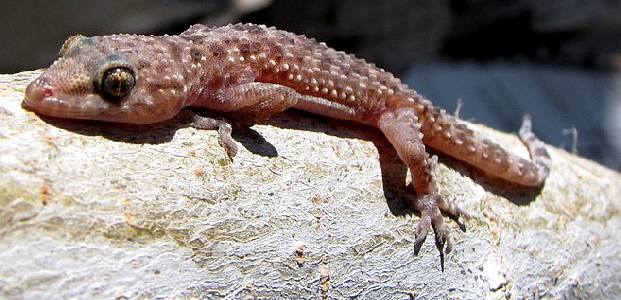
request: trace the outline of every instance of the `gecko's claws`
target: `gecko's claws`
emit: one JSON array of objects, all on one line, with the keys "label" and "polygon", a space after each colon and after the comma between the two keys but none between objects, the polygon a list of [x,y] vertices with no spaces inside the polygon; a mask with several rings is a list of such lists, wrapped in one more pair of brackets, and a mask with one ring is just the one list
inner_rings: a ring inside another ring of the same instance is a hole
[{"label": "gecko's claws", "polygon": [[436,194],[431,194],[418,198],[414,204],[414,209],[418,210],[421,214],[421,218],[418,225],[415,233],[416,237],[414,244],[414,254],[418,254],[425,240],[430,228],[433,228],[435,236],[435,243],[436,247],[440,253],[440,257],[442,270],[444,270],[444,255],[450,253],[453,249],[448,228],[444,222],[442,213],[445,213],[455,220],[462,230],[465,231],[465,225],[459,221],[460,215],[470,219],[470,215],[451,202],[446,201],[440,196]]},{"label": "gecko's claws", "polygon": [[416,238],[414,244],[414,254],[417,255],[419,254],[421,248],[425,241],[429,231],[430,227],[430,219],[426,217],[424,217],[422,211],[421,214],[421,220],[420,220],[415,233]]}]

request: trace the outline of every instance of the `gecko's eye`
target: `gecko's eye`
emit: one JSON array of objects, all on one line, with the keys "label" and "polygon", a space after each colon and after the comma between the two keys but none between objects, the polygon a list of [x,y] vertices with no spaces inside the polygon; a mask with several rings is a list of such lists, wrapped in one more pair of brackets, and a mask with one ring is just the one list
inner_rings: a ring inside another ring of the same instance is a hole
[{"label": "gecko's eye", "polygon": [[135,85],[136,81],[135,76],[133,71],[126,67],[113,67],[104,71],[99,80],[99,90],[103,97],[114,100],[115,99],[121,98],[129,94]]}]

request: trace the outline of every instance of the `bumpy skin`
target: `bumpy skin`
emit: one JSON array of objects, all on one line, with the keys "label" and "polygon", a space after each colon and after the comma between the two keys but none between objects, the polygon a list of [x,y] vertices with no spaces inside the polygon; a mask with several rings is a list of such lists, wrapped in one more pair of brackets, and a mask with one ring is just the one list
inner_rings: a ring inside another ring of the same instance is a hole
[{"label": "bumpy skin", "polygon": [[[444,112],[389,73],[351,55],[336,51],[314,40],[287,32],[252,24],[238,24],[212,28],[195,24],[179,36],[153,36],[119,35],[93,37],[73,36],[66,41],[56,62],[27,88],[24,107],[47,116],[131,123],[152,123],[168,120],[181,112],[185,106],[198,106],[226,112],[234,112],[235,118],[250,124],[260,121],[291,107],[334,118],[350,120],[379,128],[396,149],[398,154],[411,171],[412,184],[417,196],[412,198],[411,206],[422,214],[416,233],[415,250],[417,254],[430,228],[435,230],[436,244],[441,254],[451,250],[448,232],[442,216],[442,212],[456,219],[467,214],[452,203],[441,198],[431,172],[432,162],[424,146],[429,146],[515,184],[530,186],[541,186],[549,172],[549,156],[542,144],[530,131],[530,120],[525,118],[520,135],[530,151],[532,160],[526,160],[508,153],[495,143],[477,136],[463,124]],[[205,118],[184,110],[193,125],[202,128],[219,128],[221,142],[231,156],[236,154],[236,146],[230,137],[231,127],[227,122]]]}]

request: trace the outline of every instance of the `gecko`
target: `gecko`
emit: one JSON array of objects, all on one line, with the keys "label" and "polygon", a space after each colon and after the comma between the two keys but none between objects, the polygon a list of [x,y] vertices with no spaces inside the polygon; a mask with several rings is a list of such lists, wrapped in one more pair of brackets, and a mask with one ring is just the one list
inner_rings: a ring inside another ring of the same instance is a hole
[{"label": "gecko", "polygon": [[80,35],[69,37],[61,48],[58,59],[26,88],[23,107],[38,114],[53,117],[139,124],[163,122],[181,114],[189,125],[202,129],[217,129],[219,141],[231,159],[238,151],[232,136],[233,122],[226,119],[201,116],[188,108],[199,107],[226,113],[239,122],[250,125],[262,122],[284,110],[293,108],[339,120],[345,120],[378,128],[394,148],[398,156],[409,169],[414,197],[409,197],[411,209],[420,212],[420,220],[414,231],[414,254],[418,255],[431,229],[444,267],[444,253],[451,253],[452,247],[448,226],[443,219],[445,214],[461,225],[459,217],[469,218],[470,214],[451,201],[442,197],[432,171],[435,161],[427,151],[428,147],[471,165],[491,175],[520,186],[537,187],[543,185],[550,172],[551,159],[543,143],[533,134],[530,117],[525,116],[518,135],[529,150],[530,159],[525,159],[510,153],[494,142],[474,132],[456,117],[433,105],[431,101],[416,92],[390,73],[350,54],[335,50],[313,39],[262,25],[241,24],[213,27],[197,24],[176,36],[114,35],[87,37]]}]

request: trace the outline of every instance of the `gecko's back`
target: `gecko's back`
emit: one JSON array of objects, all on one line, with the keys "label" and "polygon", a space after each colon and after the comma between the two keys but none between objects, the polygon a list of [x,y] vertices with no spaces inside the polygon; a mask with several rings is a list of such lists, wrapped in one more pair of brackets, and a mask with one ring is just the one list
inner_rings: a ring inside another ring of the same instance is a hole
[{"label": "gecko's back", "polygon": [[[253,82],[273,83],[288,86],[298,93],[309,97],[298,102],[294,107],[320,114],[343,119],[349,119],[375,126],[379,116],[384,110],[406,105],[412,106],[416,104],[431,105],[429,101],[425,100],[391,74],[363,60],[351,55],[330,48],[323,43],[318,43],[313,39],[283,31],[258,25],[237,24],[224,27],[211,28],[200,25],[194,26],[179,36],[191,40],[204,61],[219,61],[211,67],[204,68],[200,80],[208,89],[195,105],[203,105],[210,106],[213,100],[209,91],[225,89],[227,86]],[[220,82],[220,78],[227,78],[226,82]]]}]

